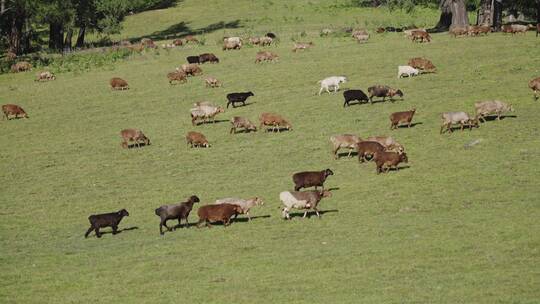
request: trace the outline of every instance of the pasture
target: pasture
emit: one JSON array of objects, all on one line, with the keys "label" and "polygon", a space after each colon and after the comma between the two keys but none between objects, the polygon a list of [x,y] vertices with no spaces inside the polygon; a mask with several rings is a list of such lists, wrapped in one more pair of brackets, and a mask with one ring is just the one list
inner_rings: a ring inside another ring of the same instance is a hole
[{"label": "pasture", "polygon": [[[132,15],[124,22],[124,31],[113,39],[165,36],[170,33],[207,28],[204,46],[191,45],[166,51],[147,51],[107,68],[81,73],[58,73],[55,82],[34,83],[35,72],[0,75],[0,104],[15,103],[25,108],[31,119],[0,120],[0,203],[0,303],[150,303],[442,303],[538,303],[540,299],[540,188],[540,163],[539,115],[540,101],[535,101],[526,82],[540,75],[540,40],[531,32],[515,36],[494,33],[484,37],[455,39],[446,33],[434,34],[432,43],[412,43],[400,33],[374,34],[376,25],[435,25],[439,14],[436,10],[420,9],[410,16],[400,11],[368,10],[317,1],[241,1],[233,8],[220,1],[208,1],[205,8],[193,0],[185,0],[173,8]],[[159,236],[159,219],[153,212],[160,205],[183,201],[194,193],[201,198],[188,219],[195,224],[198,207],[224,197],[262,197],[266,205],[252,209],[252,223],[242,215],[228,227],[178,229]],[[360,164],[356,158],[333,159],[329,136],[351,132],[363,138],[374,135],[390,135],[404,145],[410,161],[402,170],[376,175],[374,162]],[[282,220],[278,193],[294,188],[291,177],[294,172],[329,168],[335,173],[325,183],[334,195],[321,201],[322,218],[301,219],[299,210],[291,221]],[[477,130],[440,134],[441,112],[460,111],[473,112],[476,101],[498,99],[512,104],[515,110],[502,120],[483,122]],[[224,52],[218,42],[223,35],[263,35],[269,30],[281,37],[278,46],[265,47],[281,56],[278,63],[254,64],[257,46]],[[209,101],[225,107],[227,92],[253,91],[247,106],[226,109],[214,123],[192,126],[189,111],[195,101]],[[290,121],[294,130],[277,133],[258,132],[229,134],[231,116],[244,116],[257,123],[261,112],[278,112]],[[403,90],[404,101],[343,106],[343,88],[367,90],[373,84],[384,84]],[[165,75],[185,62],[185,57],[208,52],[218,55],[220,64],[202,64],[204,76],[190,77],[187,83],[170,86]],[[121,234],[84,238],[90,214],[116,211],[125,207],[131,214],[120,223]],[[420,55],[430,59],[437,67],[437,73],[397,79],[397,67]],[[360,45],[348,37],[319,37],[319,29],[332,26],[368,27],[372,38]],[[152,140],[152,146],[122,150],[119,131],[125,128],[140,128]],[[389,113],[417,108],[412,127],[390,131]],[[338,93],[317,95],[320,80],[331,75],[346,75],[349,80]],[[213,146],[205,149],[188,149],[184,136],[189,131],[203,132]],[[107,82],[115,75],[129,81],[130,91],[111,91]],[[292,53],[292,38],[315,44],[310,50]],[[210,75],[224,82],[223,88],[206,88],[202,77]],[[214,29],[221,20],[231,28]],[[468,149],[465,145],[476,140],[480,142]]]}]

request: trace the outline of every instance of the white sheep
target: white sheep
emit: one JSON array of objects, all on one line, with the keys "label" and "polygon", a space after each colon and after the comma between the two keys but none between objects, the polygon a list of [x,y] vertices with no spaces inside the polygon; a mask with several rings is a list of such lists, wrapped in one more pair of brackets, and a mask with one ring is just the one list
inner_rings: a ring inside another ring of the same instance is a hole
[{"label": "white sheep", "polygon": [[[264,203],[260,198],[256,197],[247,200],[238,198],[225,198],[216,200],[214,204],[225,204],[225,203],[239,206],[242,210],[242,213],[247,215],[250,222],[251,218],[249,212],[251,208],[257,205],[264,205]],[[238,215],[235,215],[235,219],[236,217]]]},{"label": "white sheep", "polygon": [[329,88],[334,88],[334,92],[337,92],[339,89],[339,84],[347,82],[349,80],[344,76],[332,76],[324,79],[318,82],[321,86],[318,95],[321,95],[322,91],[326,89],[326,92],[330,93]]},{"label": "white sheep", "polygon": [[410,66],[398,66],[398,78],[400,78],[404,75],[406,75],[409,77],[416,76],[419,74],[419,70],[414,68]]},{"label": "white sheep", "polygon": [[190,109],[190,113],[192,118],[192,125],[196,126],[197,122],[196,123],[197,119],[202,119],[204,123],[208,121],[208,119],[212,119],[213,123],[215,122],[215,116],[220,113],[224,113],[224,109],[220,106],[201,105],[202,106],[197,106],[194,108]]},{"label": "white sheep", "polygon": [[305,218],[307,214],[307,209],[313,209],[316,213],[318,218],[320,216],[317,207],[318,204],[323,197],[330,197],[331,193],[327,190],[324,190],[320,192],[317,190],[312,190],[308,191],[284,191],[280,193],[280,199],[284,206],[282,213],[282,217],[285,219],[290,219],[289,211],[293,208],[298,209],[306,209],[303,216]]}]

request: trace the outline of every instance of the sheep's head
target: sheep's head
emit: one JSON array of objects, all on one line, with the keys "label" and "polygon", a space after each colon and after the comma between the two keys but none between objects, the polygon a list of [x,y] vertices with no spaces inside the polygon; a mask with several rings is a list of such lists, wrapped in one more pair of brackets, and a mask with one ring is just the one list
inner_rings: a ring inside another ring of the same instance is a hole
[{"label": "sheep's head", "polygon": [[406,153],[401,153],[403,154],[399,154],[402,162],[407,163],[408,163],[408,158]]},{"label": "sheep's head", "polygon": [[332,175],[334,175],[333,171],[329,169],[325,169],[325,177]]},{"label": "sheep's head", "polygon": [[220,106],[218,106],[216,112],[219,113],[224,113],[224,108]]},{"label": "sheep's head", "polygon": [[250,92],[246,92],[248,93],[247,96],[256,96],[252,93],[254,92],[248,91]]},{"label": "sheep's head", "polygon": [[200,202],[200,200],[196,195],[192,195],[188,200],[189,202],[194,203]]},{"label": "sheep's head", "polygon": [[398,88],[395,92],[395,95],[397,95],[401,97],[402,99],[404,95],[404,93],[399,89]]},{"label": "sheep's head", "polygon": [[514,112],[514,109],[512,105],[511,104],[508,106],[508,110],[511,112]]},{"label": "sheep's head", "polygon": [[123,216],[129,216],[129,214],[127,210],[125,209],[123,209],[119,211],[118,214],[118,215]]},{"label": "sheep's head", "polygon": [[332,195],[332,193],[331,192],[327,190],[324,190],[320,192],[320,195],[323,197],[331,197]]},{"label": "sheep's head", "polygon": [[260,198],[259,197],[255,197],[254,200],[255,200],[255,204],[258,205],[264,205],[264,201]]}]

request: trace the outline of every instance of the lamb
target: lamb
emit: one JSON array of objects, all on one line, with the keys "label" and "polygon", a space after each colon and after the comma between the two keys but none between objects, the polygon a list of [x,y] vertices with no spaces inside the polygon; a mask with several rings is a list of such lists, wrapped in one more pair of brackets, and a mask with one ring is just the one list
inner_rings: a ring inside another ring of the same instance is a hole
[{"label": "lamb", "polygon": [[295,185],[295,191],[298,191],[302,188],[306,188],[314,186],[316,191],[319,186],[324,190],[324,183],[328,176],[334,175],[333,171],[329,169],[326,169],[321,171],[308,171],[300,172],[293,174],[292,178]]},{"label": "lamb", "polygon": [[382,145],[385,149],[387,151],[392,151],[400,153],[404,153],[404,148],[401,144],[396,141],[391,137],[387,136],[373,136],[367,138],[366,141],[370,141],[377,142]]},{"label": "lamb", "polygon": [[363,31],[364,32],[354,32],[352,37],[356,39],[358,43],[363,43],[367,42],[370,36],[369,35],[367,32]]},{"label": "lamb", "polygon": [[356,149],[356,146],[360,141],[361,143],[362,139],[355,135],[348,134],[345,134],[341,135],[335,135],[330,137],[330,140],[333,146],[333,149],[334,159],[338,159],[338,150],[342,148],[348,148],[349,150],[348,157],[350,157],[353,150]]},{"label": "lamb", "polygon": [[225,43],[224,41],[223,47],[222,49],[224,50],[241,49],[242,44],[239,42],[230,41],[226,41]]},{"label": "lamb", "polygon": [[205,223],[207,227],[211,227],[210,222],[223,222],[224,227],[230,225],[230,220],[233,215],[237,215],[243,213],[242,207],[236,205],[224,203],[225,204],[211,205],[207,205],[203,206],[198,209],[199,222],[198,222],[197,226],[199,229],[201,224]]},{"label": "lamb", "polygon": [[32,69],[32,65],[29,62],[25,61],[21,61],[16,63],[11,66],[11,72],[16,73],[21,72],[28,71]]},{"label": "lamb", "polygon": [[[191,76],[195,76],[203,74],[203,72],[201,68],[196,64],[183,64],[180,68],[180,70],[187,74],[185,75]],[[179,70],[177,67],[177,71]]]},{"label": "lamb", "polygon": [[116,77],[115,77],[110,80],[110,85],[112,90],[128,90],[129,88],[128,83],[124,80],[120,78]]},{"label": "lamb", "polygon": [[192,125],[198,125],[197,121],[198,119],[202,119],[204,124],[205,123],[209,121],[207,120],[211,118],[213,123],[215,123],[215,116],[220,113],[224,113],[224,109],[220,106],[216,106],[202,105],[191,109],[190,110],[192,121]]},{"label": "lamb", "polygon": [[88,219],[90,223],[90,227],[85,234],[86,239],[90,233],[95,230],[95,233],[98,238],[101,238],[102,234],[99,232],[100,228],[108,227],[112,227],[112,234],[114,235],[118,233],[118,226],[121,221],[125,216],[129,216],[129,212],[125,209],[119,210],[121,211],[111,213],[92,215],[89,216]]},{"label": "lamb", "polygon": [[369,97],[369,101],[371,105],[373,101],[373,97],[383,97],[382,101],[384,102],[386,97],[389,97],[392,102],[394,100],[393,96],[398,95],[403,101],[403,92],[399,89],[395,89],[388,86],[380,85],[376,85],[368,88]]},{"label": "lamb", "polygon": [[213,77],[209,76],[204,79],[207,88],[208,87],[214,88],[217,87],[221,87],[222,85],[222,83],[217,79]]},{"label": "lamb", "polygon": [[[320,218],[319,210],[317,209],[319,201],[324,197],[331,197],[331,193],[327,190],[318,191],[316,190],[312,190],[308,191],[301,192],[297,191],[284,191],[280,193],[280,201],[283,203],[284,207],[282,210],[282,217],[285,219],[290,219],[289,211],[293,208],[298,209],[311,209],[315,211],[318,218]],[[308,210],[304,212],[303,218],[305,218],[307,214]]]},{"label": "lamb", "polygon": [[345,83],[348,81],[347,77],[343,76],[332,76],[324,79],[318,82],[319,84],[320,82],[321,87],[318,94],[320,96],[323,90],[326,90],[326,92],[330,93],[329,89],[334,87],[334,92],[337,92],[339,89],[339,84],[341,83]]},{"label": "lamb", "polygon": [[167,78],[169,79],[169,83],[173,86],[173,82],[182,83],[188,82],[187,81],[187,74],[182,71],[175,71],[167,74]]},{"label": "lamb", "polygon": [[305,43],[295,42],[292,50],[293,52],[297,52],[299,50],[305,50],[312,47],[314,45],[313,42]]},{"label": "lamb", "polygon": [[416,57],[412,58],[408,61],[408,65],[412,67],[418,69],[423,71],[421,72],[430,72],[434,73],[436,72],[436,68],[430,60],[424,58]]},{"label": "lamb", "polygon": [[366,156],[370,156],[370,158],[373,158],[373,155],[377,152],[381,152],[385,151],[385,147],[381,144],[377,142],[373,141],[362,141],[358,143],[357,142],[356,148],[358,156],[359,162],[364,162],[367,160]]},{"label": "lamb", "polygon": [[232,126],[230,131],[231,135],[232,133],[236,134],[236,130],[239,128],[243,128],[245,133],[247,133],[251,131],[257,131],[256,127],[249,119],[241,117],[236,116],[230,119]]},{"label": "lamb", "polygon": [[461,131],[463,131],[465,124],[472,130],[473,125],[478,127],[478,119],[472,119],[470,115],[464,112],[445,112],[447,113],[442,113],[441,117],[443,120],[440,130],[440,134],[442,134],[445,127],[450,133],[452,132],[451,125],[459,123],[461,127]]},{"label": "lamb", "polygon": [[[383,172],[388,172],[392,168],[398,169],[397,165],[402,162],[408,163],[408,158],[406,153],[387,152],[376,152],[373,158],[376,164],[376,170],[377,174]],[[386,165],[386,171],[383,170]]]},{"label": "lamb", "polygon": [[259,63],[265,61],[276,62],[279,60],[279,56],[275,53],[267,51],[261,51],[256,54],[256,56],[255,63]]},{"label": "lamb", "polygon": [[141,141],[146,147],[146,145],[150,145],[150,141],[148,137],[146,137],[142,131],[137,129],[125,129],[120,132],[120,134],[122,141],[121,145],[124,149],[129,147],[129,143],[130,141],[134,141],[134,146],[140,147]]},{"label": "lamb", "polygon": [[[9,114],[10,115],[15,115],[15,119],[21,118],[19,116],[20,114],[22,118],[26,118],[29,119],[29,117],[27,113],[23,110],[23,108],[17,105],[13,104],[4,104],[6,105],[2,105],[2,110],[6,119],[10,120]],[[3,117],[2,121],[5,118]]]},{"label": "lamb", "polygon": [[281,116],[277,114],[265,112],[266,113],[262,113],[259,117],[260,124],[259,128],[262,128],[264,126],[272,126],[272,131],[276,130],[276,128],[278,132],[281,132],[282,127],[287,129],[288,131],[292,130],[292,125],[285,119]]},{"label": "lamb", "polygon": [[236,43],[240,44],[241,47],[242,43],[242,39],[239,37],[224,37],[223,39],[224,43]]},{"label": "lamb", "polygon": [[501,114],[504,112],[514,112],[513,106],[506,103],[496,100],[493,101],[489,101],[479,102],[475,103],[476,120],[477,119],[485,121],[485,116],[494,113],[497,115],[497,120],[500,120]]},{"label": "lamb", "polygon": [[160,223],[159,227],[160,235],[164,235],[163,226],[168,230],[166,231],[171,231],[172,229],[166,225],[166,222],[171,219],[178,219],[178,226],[181,227],[181,220],[184,219],[186,227],[189,228],[189,224],[188,217],[192,209],[194,204],[200,202],[200,199],[196,195],[192,195],[187,201],[175,204],[165,205],[161,206],[155,210],[155,214],[160,217]]},{"label": "lamb", "polygon": [[56,78],[56,76],[52,73],[48,71],[43,71],[45,72],[40,72],[37,76],[37,78],[33,81],[46,81],[55,80]]},{"label": "lamb", "polygon": [[407,124],[410,129],[411,125],[411,122],[415,113],[416,109],[413,109],[409,111],[399,112],[392,113],[389,117],[391,121],[391,130],[399,128],[398,127],[399,123],[403,122],[407,123]]},{"label": "lamb", "polygon": [[228,198],[220,199],[216,200],[214,204],[229,204],[238,206],[241,208],[242,212],[235,215],[235,220],[237,216],[239,214],[245,214],[248,216],[248,220],[251,221],[251,217],[249,213],[250,209],[256,206],[260,205],[260,206],[264,205],[264,202],[258,197],[253,197],[255,198],[246,199],[248,200],[237,198]]},{"label": "lamb", "polygon": [[540,76],[529,81],[528,85],[531,90],[533,90],[535,99],[538,99],[540,95]]},{"label": "lamb", "polygon": [[187,133],[186,138],[187,145],[191,146],[190,147],[190,148],[197,147],[205,147],[207,148],[211,146],[205,136],[202,133],[191,131]]},{"label": "lamb", "polygon": [[343,107],[348,106],[349,106],[350,101],[356,100],[359,102],[365,101],[368,102],[369,100],[365,93],[361,90],[359,89],[357,90],[348,90],[344,91],[343,95],[345,100],[343,106]]},{"label": "lamb", "polygon": [[199,56],[199,62],[202,64],[207,62],[214,63],[219,63],[219,58],[215,55],[212,53],[204,53],[200,55]]},{"label": "lamb", "polygon": [[233,108],[236,108],[235,104],[238,103],[242,103],[243,106],[245,106],[245,103],[249,96],[254,96],[254,95],[250,90],[249,92],[229,93],[226,97],[228,101],[226,107],[228,108],[232,103]]},{"label": "lamb", "polygon": [[185,60],[189,63],[187,64],[199,64],[200,62],[200,57],[198,56],[189,56],[185,58],[187,59]]},{"label": "lamb", "polygon": [[428,32],[422,31],[412,31],[411,35],[412,37],[412,41],[414,42],[419,40],[419,42],[423,42],[425,41],[429,42],[431,41],[431,37]]},{"label": "lamb", "polygon": [[398,79],[405,75],[409,77],[416,76],[419,74],[419,70],[414,68],[410,66],[398,66],[398,73],[397,77]]},{"label": "lamb", "polygon": [[264,46],[270,46],[272,43],[273,42],[273,38],[265,36],[266,37],[261,37],[259,40],[259,45]]}]

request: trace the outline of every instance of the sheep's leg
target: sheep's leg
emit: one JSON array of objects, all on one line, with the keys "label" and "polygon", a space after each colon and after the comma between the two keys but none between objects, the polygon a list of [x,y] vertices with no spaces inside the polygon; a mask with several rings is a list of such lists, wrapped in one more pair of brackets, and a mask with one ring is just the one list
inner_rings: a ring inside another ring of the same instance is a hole
[{"label": "sheep's leg", "polygon": [[497,120],[500,120],[501,114],[501,112],[497,112]]},{"label": "sheep's leg", "polygon": [[[248,217],[248,221],[252,222],[251,221],[251,217],[248,210],[246,213],[246,214]],[[238,215],[237,213],[236,216]],[[235,218],[236,220],[236,217]]]},{"label": "sheep's leg", "polygon": [[99,230],[99,227],[96,227],[95,230],[96,235],[98,238],[102,238],[100,237],[102,236]]},{"label": "sheep's leg", "polygon": [[338,91],[339,89],[339,84],[338,84],[334,86],[334,93]]},{"label": "sheep's leg", "polygon": [[329,87],[327,87],[329,86],[325,87],[327,93],[330,94]]},{"label": "sheep's leg", "polygon": [[443,130],[445,126],[444,122],[441,126],[440,130],[440,134],[443,134]]},{"label": "sheep's leg", "polygon": [[233,126],[230,130],[230,134],[233,134],[233,131],[236,135],[236,128]]},{"label": "sheep's leg", "polygon": [[304,213],[303,218],[305,218],[308,212],[307,209]]},{"label": "sheep's leg", "polygon": [[85,238],[87,238],[90,233],[94,230],[94,228],[92,225],[87,231],[85,234]]},{"label": "sheep's leg", "polygon": [[351,154],[353,150],[353,148],[349,148],[348,158],[349,157],[350,159],[351,155]]},{"label": "sheep's leg", "polygon": [[168,230],[166,231],[171,231],[172,229],[166,225],[167,220],[164,220],[162,223],[162,225]]},{"label": "sheep's leg", "polygon": [[318,94],[320,96],[323,89],[323,87],[321,87]]},{"label": "sheep's leg", "polygon": [[118,233],[118,227],[117,225],[113,225],[112,228],[112,234],[114,235]]},{"label": "sheep's leg", "polygon": [[317,217],[320,218],[320,215],[318,209],[315,207],[312,209],[315,210]]}]

